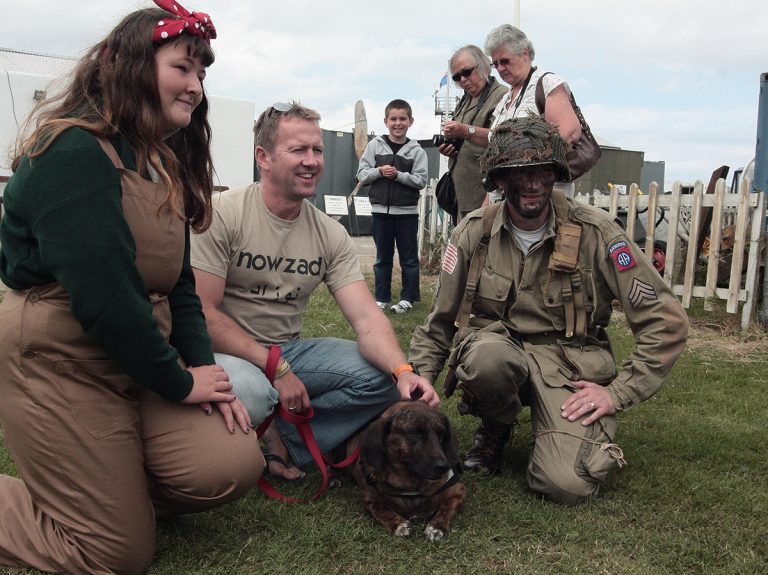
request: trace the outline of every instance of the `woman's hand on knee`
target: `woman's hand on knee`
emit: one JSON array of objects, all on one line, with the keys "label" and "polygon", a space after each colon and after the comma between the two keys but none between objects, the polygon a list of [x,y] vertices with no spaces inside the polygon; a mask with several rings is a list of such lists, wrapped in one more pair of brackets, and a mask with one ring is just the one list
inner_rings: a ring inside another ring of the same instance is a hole
[{"label": "woman's hand on knee", "polygon": [[232,391],[232,385],[229,380],[228,376],[222,367],[217,365],[208,365],[204,366],[192,367],[186,369],[193,375],[193,386],[191,391],[181,402],[191,404],[199,404],[207,402],[233,402],[236,398]]},{"label": "woman's hand on knee", "polygon": [[246,408],[239,398],[235,398],[232,402],[216,402],[216,406],[224,418],[226,427],[234,435],[236,424],[245,434],[250,433],[252,426],[251,420]]}]

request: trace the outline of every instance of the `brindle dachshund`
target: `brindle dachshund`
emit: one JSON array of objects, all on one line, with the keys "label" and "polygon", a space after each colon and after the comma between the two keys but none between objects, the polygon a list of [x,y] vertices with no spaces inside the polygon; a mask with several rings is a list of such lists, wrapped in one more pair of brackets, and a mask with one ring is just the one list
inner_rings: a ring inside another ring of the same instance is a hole
[{"label": "brindle dachshund", "polygon": [[390,407],[369,425],[348,441],[347,452],[352,453],[359,445],[361,454],[352,468],[352,474],[361,488],[363,503],[376,520],[395,536],[409,536],[411,529],[411,519],[426,518],[428,523],[424,533],[431,542],[441,540],[448,532],[452,519],[462,509],[467,493],[465,485],[459,481],[461,471],[456,440],[447,417],[436,409],[420,401],[404,400]]}]

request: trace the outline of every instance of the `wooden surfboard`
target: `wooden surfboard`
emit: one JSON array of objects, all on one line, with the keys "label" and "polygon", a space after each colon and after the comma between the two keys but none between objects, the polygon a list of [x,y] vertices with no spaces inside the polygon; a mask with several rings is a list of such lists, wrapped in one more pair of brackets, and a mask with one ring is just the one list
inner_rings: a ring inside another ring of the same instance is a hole
[{"label": "wooden surfboard", "polygon": [[354,128],[353,132],[354,136],[354,142],[355,150],[358,160],[362,157],[366,146],[368,142],[368,131],[366,115],[364,104],[362,100],[358,100],[355,105],[354,114]]}]

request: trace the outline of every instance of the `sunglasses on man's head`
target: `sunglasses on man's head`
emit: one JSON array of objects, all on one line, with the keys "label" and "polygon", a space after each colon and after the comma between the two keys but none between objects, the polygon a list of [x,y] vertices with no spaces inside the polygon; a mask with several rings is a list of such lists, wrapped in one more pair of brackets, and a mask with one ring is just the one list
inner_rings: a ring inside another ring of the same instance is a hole
[{"label": "sunglasses on man's head", "polygon": [[290,110],[292,105],[290,103],[282,102],[278,102],[276,103],[275,103],[271,106],[272,110],[273,110],[280,113],[284,113]]},{"label": "sunglasses on man's head", "polygon": [[454,82],[458,82],[459,81],[461,77],[467,78],[472,74],[476,67],[471,67],[473,68],[467,68],[460,71],[452,75],[451,77]]}]

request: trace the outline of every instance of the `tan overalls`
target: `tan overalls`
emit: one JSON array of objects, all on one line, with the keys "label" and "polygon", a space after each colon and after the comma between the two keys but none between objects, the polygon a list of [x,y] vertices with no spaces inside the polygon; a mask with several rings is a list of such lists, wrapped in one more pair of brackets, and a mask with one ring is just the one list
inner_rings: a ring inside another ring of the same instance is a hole
[{"label": "tan overalls", "polygon": [[[254,433],[228,432],[217,410],[208,418],[198,406],[167,402],[132,380],[87,337],[69,309],[69,296],[59,284],[53,284],[22,291],[8,291],[0,308],[0,364],[5,375],[0,382],[0,418],[5,441],[23,480],[0,475],[0,564],[30,566],[46,571],[77,573],[143,573],[155,554],[155,517],[204,510],[240,497],[255,484],[265,465]],[[171,314],[167,295],[177,282],[183,262],[185,223],[169,210],[157,212],[166,195],[166,188],[126,169],[111,144],[101,141],[102,147],[121,174],[122,206],[136,243],[136,264],[154,305],[154,316],[167,339],[171,330]]]}]

